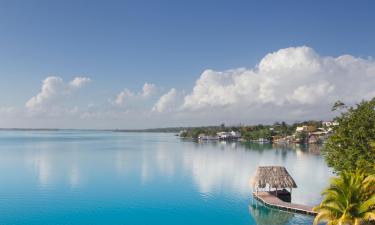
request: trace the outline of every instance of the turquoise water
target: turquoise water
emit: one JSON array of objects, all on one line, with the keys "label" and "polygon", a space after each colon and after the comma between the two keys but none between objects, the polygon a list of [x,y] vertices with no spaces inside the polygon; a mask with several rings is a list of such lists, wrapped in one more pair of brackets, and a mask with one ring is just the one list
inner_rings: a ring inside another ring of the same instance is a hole
[{"label": "turquoise water", "polygon": [[299,187],[293,191],[292,202],[314,205],[319,202],[321,189],[326,185],[331,173],[315,148],[306,149],[294,148],[273,148],[269,145],[244,145],[236,143],[198,143],[181,140],[171,134],[147,133],[124,133],[77,131],[40,132],[28,131],[0,131],[0,224],[159,224],[213,224],[217,225],[244,224],[311,224],[312,217],[291,214],[269,209],[252,200],[249,180],[258,165],[284,165],[295,179]]}]

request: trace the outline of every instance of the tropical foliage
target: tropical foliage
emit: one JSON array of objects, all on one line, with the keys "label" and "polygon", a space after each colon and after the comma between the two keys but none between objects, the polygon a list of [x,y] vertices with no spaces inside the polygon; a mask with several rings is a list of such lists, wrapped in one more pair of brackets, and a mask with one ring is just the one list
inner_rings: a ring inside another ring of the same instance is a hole
[{"label": "tropical foliage", "polygon": [[355,172],[357,169],[368,170],[372,169],[375,162],[375,150],[370,144],[375,141],[375,98],[370,101],[363,101],[355,107],[347,107],[341,102],[336,103],[333,108],[336,110],[342,110],[341,115],[334,120],[340,124],[334,127],[334,134],[328,139],[322,152],[329,166],[333,168],[337,173],[344,171],[348,171]]},{"label": "tropical foliage", "polygon": [[318,213],[314,221],[314,225],[320,222],[327,222],[328,225],[348,225],[352,224],[356,225],[373,224],[375,223],[375,174],[366,175],[362,172],[344,172],[338,177],[332,178],[330,186],[323,192],[324,198],[320,205],[313,209]]}]

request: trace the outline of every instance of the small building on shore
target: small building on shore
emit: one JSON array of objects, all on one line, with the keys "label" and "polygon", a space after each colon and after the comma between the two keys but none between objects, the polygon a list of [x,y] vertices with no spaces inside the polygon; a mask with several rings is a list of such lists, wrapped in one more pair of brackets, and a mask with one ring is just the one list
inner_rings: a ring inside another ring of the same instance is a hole
[{"label": "small building on shore", "polygon": [[279,166],[261,166],[257,168],[255,175],[251,180],[251,184],[253,191],[253,198],[261,202],[267,206],[273,208],[285,211],[310,215],[316,215],[316,212],[314,212],[312,207],[295,203],[291,203],[291,198],[292,188],[298,188],[294,180],[288,172],[285,167]]},{"label": "small building on shore", "polygon": [[310,125],[302,125],[304,126],[300,126],[296,127],[296,131],[297,133],[300,132],[313,132],[317,130],[318,129],[314,126]]},{"label": "small building on shore", "polygon": [[261,166],[257,168],[255,175],[251,181],[252,189],[253,187],[253,192],[263,191],[267,191],[272,194],[286,202],[291,202],[291,196],[292,188],[298,188],[294,180],[287,171],[285,167],[279,166]]},{"label": "small building on shore", "polygon": [[217,134],[217,138],[220,140],[239,140],[237,139],[241,138],[241,133],[239,132],[233,131],[229,131],[231,132],[218,132]]}]

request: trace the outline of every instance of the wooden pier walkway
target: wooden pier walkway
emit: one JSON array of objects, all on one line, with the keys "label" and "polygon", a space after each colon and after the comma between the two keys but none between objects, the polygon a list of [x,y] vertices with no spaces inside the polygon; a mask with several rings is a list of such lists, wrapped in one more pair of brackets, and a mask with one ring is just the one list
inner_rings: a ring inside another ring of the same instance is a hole
[{"label": "wooden pier walkway", "polygon": [[314,212],[311,207],[303,205],[285,202],[281,200],[277,197],[268,192],[260,191],[258,192],[253,192],[253,197],[267,206],[273,208],[277,209],[291,212],[298,213],[315,216],[317,213]]}]

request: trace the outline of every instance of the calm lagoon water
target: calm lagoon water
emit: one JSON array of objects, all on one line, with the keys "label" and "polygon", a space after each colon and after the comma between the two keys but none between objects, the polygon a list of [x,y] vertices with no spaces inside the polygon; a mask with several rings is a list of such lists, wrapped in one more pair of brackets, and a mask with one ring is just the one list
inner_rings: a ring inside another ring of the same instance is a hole
[{"label": "calm lagoon water", "polygon": [[315,147],[309,149],[291,148],[276,148],[269,145],[244,145],[237,143],[198,143],[181,140],[171,134],[147,133],[125,133],[78,131],[39,132],[31,131],[0,131],[0,224],[129,224],[213,224],[217,225],[290,224],[311,224],[312,217],[291,214],[269,209],[252,200],[249,180],[259,165],[285,165],[299,187],[293,191],[292,202],[314,205],[319,202],[321,190],[326,186],[331,173]]}]

